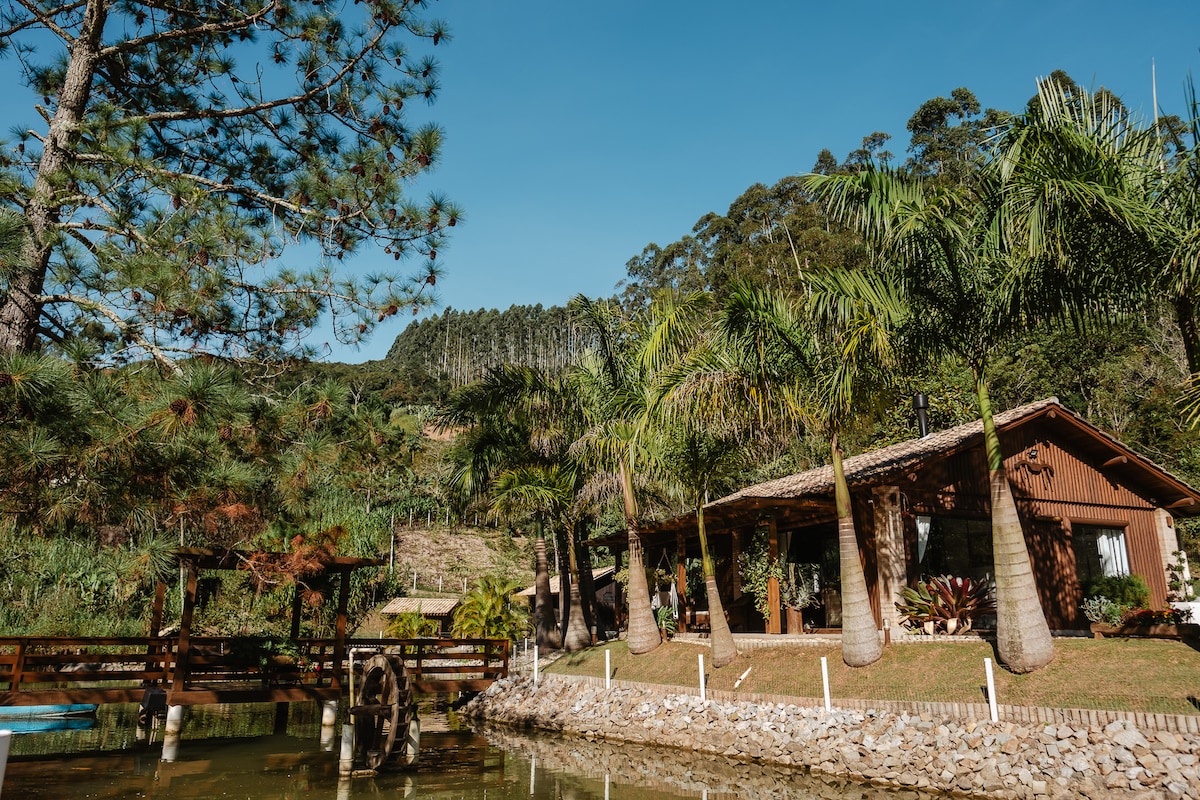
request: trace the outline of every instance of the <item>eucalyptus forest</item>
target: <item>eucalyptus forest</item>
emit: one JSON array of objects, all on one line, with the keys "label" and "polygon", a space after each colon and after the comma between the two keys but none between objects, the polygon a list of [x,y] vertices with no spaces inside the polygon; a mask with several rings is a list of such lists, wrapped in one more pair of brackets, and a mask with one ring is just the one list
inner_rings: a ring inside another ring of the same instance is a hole
[{"label": "eucalyptus forest", "polygon": [[[237,573],[199,621],[214,633],[282,634],[294,591],[306,600],[313,633],[330,625],[329,591],[306,565],[332,554],[386,559],[398,525],[495,526],[530,543],[515,574],[467,576],[509,594],[515,579],[537,572],[536,639],[573,650],[588,644],[588,537],[627,534],[630,652],[649,652],[659,643],[637,531],[643,523],[695,511],[704,548],[695,577],[712,610],[721,606],[703,529],[703,504],[741,486],[809,468],[916,435],[911,395],[928,394],[932,427],[953,426],[1050,395],[1182,478],[1200,484],[1199,392],[1189,379],[1200,370],[1200,108],[1190,95],[1184,116],[1142,120],[1109,91],[1084,89],[1062,72],[1042,81],[1024,109],[985,109],[966,87],[923,103],[909,118],[903,154],[892,153],[888,134],[875,131],[841,159],[824,149],[807,173],[752,186],[666,245],[646,244],[609,298],[574,297],[566,306],[444,311],[412,321],[382,360],[356,365],[321,362],[304,338],[326,321],[343,341],[362,340],[381,321],[431,304],[453,228],[470,218],[445,196],[409,197],[411,182],[439,159],[441,130],[407,117],[439,91],[434,50],[450,34],[410,2],[364,0],[354,28],[325,13],[325,4],[194,2],[178,6],[96,0],[78,4],[21,3],[0,16],[0,41],[42,99],[43,129],[14,136],[0,148],[0,539],[0,633],[143,635],[155,581],[170,575],[177,546],[293,552],[294,571]],[[1001,656],[1014,671],[1037,669],[1049,659],[1024,587],[996,567]],[[355,575],[354,615],[405,591],[404,577],[385,567]],[[874,628],[857,636],[852,590],[863,578],[844,571],[846,663],[871,663]],[[357,276],[337,266],[347,254],[381,249],[409,272]],[[567,610],[549,608],[548,572],[574,574]],[[237,61],[250,38],[272,55],[266,74]],[[731,661],[732,639],[714,614],[714,666]],[[843,548],[856,548],[853,516],[838,503]],[[996,455],[993,509],[1012,502]],[[1185,527],[1184,544],[1197,564],[1200,536]],[[58,49],[22,36],[31,30],[58,39]],[[993,537],[1022,536],[994,520]]]}]

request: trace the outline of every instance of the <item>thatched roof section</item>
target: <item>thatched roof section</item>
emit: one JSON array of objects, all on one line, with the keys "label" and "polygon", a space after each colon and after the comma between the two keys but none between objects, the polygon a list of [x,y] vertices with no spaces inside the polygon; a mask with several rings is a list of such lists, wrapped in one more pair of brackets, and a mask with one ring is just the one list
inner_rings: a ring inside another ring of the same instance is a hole
[{"label": "thatched roof section", "polygon": [[450,615],[460,603],[460,599],[452,598],[397,597],[391,600],[380,610],[381,614],[419,613],[427,617],[444,617]]},{"label": "thatched roof section", "polygon": [[[592,569],[592,579],[594,583],[598,583],[603,579],[610,577],[614,571],[614,566],[609,566],[605,567]],[[560,575],[554,575],[549,578],[551,595],[557,595],[560,591]],[[516,596],[521,597],[532,597],[536,596],[536,584],[520,591]]]}]

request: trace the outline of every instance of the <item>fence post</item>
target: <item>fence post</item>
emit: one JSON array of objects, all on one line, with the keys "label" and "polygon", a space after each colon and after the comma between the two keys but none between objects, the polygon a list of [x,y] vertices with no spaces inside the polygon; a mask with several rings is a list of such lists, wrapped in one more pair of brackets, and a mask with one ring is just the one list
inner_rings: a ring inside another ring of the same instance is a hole
[{"label": "fence post", "polygon": [[611,688],[611,653],[610,649],[606,647],[605,652],[605,689],[607,690]]},{"label": "fence post", "polygon": [[702,702],[706,700],[706,687],[704,667],[704,657],[702,653],[698,653],[699,682],[700,692],[700,698]]},{"label": "fence post", "polygon": [[821,664],[825,710],[827,713],[831,711],[830,688],[829,683],[827,661],[827,657],[820,657]]},{"label": "fence post", "polygon": [[989,709],[991,722],[998,722],[998,711],[995,690],[992,662],[991,658],[985,658],[984,661]]}]

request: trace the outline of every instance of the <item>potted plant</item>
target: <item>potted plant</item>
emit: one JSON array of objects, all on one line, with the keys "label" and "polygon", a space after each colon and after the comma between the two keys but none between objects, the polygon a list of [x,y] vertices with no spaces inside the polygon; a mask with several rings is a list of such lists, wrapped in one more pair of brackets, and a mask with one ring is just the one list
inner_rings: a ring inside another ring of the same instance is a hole
[{"label": "potted plant", "polygon": [[916,587],[905,587],[900,593],[901,601],[895,604],[905,626],[928,635],[943,633],[951,635],[961,635],[969,631],[975,619],[995,611],[988,584],[965,577],[944,575],[918,581]]},{"label": "potted plant", "polygon": [[788,562],[786,574],[780,585],[781,598],[785,607],[786,615],[786,631],[790,633],[804,633],[803,609],[819,605],[820,599],[820,565],[809,563],[794,563]]},{"label": "potted plant", "polygon": [[658,607],[655,611],[656,621],[660,631],[660,637],[664,641],[671,636],[677,631],[677,623],[672,607],[663,605]]}]

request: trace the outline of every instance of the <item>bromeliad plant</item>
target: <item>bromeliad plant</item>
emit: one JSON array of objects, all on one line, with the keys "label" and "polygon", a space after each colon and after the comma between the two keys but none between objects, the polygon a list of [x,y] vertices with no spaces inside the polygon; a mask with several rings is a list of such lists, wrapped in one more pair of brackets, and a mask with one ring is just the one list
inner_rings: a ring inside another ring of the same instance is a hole
[{"label": "bromeliad plant", "polygon": [[918,581],[916,587],[906,587],[900,592],[901,602],[896,602],[896,608],[903,618],[903,624],[931,635],[936,633],[963,634],[970,630],[975,619],[995,611],[988,584],[971,579],[944,575]]}]

